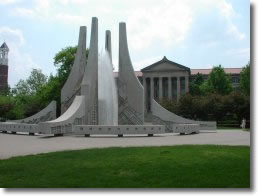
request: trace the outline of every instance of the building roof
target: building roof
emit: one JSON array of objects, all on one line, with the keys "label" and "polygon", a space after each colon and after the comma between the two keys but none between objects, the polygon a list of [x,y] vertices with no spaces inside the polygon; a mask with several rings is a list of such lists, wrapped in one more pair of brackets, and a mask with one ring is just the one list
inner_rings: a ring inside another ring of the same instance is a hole
[{"label": "building roof", "polygon": [[[191,69],[191,75],[196,75],[198,73],[205,75],[209,75],[212,70],[213,69]],[[242,70],[242,68],[224,68],[225,73],[228,74],[240,74],[240,73]]]},{"label": "building roof", "polygon": [[187,67],[172,61],[168,60],[165,55],[163,58],[164,59],[162,59],[159,61],[153,64],[142,69],[141,70],[142,72],[147,71],[151,68],[152,68],[160,64],[167,63],[172,65],[176,65],[177,67],[187,70],[190,74],[191,69],[190,71],[190,68]]},{"label": "building roof", "polygon": [[6,43],[4,42],[1,46],[0,48],[4,48],[9,50],[9,49]]},{"label": "building roof", "polygon": [[[209,75],[212,70],[213,69],[191,69],[191,75],[196,75],[198,73],[205,75]],[[226,74],[240,74],[240,73],[242,70],[242,68],[224,68]],[[137,77],[142,77],[143,73],[140,71],[135,71],[136,78]],[[118,73],[120,72],[113,72],[115,78],[118,77]]]},{"label": "building roof", "polygon": [[[142,77],[142,72],[140,71],[135,71],[136,78],[137,77]],[[118,73],[120,72],[113,72],[114,77],[118,77]]]},{"label": "building roof", "polygon": [[[209,75],[211,73],[212,69],[213,68],[207,69],[191,69],[187,67],[174,62],[167,59],[165,55],[163,58],[163,59],[142,69],[140,70],[142,71],[135,71],[136,78],[137,77],[142,77],[143,73],[141,72],[150,71],[148,70],[160,64],[165,63],[171,64],[186,70],[192,75],[195,75],[199,73],[205,75]],[[224,68],[225,73],[228,74],[240,74],[243,68]],[[119,72],[113,72],[115,78],[118,77]]]}]

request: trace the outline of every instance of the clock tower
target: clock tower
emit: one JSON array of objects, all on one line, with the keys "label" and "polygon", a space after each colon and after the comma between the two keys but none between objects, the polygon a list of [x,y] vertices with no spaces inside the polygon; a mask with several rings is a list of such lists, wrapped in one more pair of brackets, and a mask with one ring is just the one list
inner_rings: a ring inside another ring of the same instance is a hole
[{"label": "clock tower", "polygon": [[5,42],[1,45],[0,50],[0,93],[5,92],[7,90],[8,86],[8,55],[9,49],[6,43]]}]

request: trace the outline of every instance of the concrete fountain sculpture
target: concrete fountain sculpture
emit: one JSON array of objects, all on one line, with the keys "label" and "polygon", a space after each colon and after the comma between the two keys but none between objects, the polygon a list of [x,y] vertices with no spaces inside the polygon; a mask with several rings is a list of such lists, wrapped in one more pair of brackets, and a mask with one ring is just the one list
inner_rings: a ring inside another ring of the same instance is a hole
[{"label": "concrete fountain sculpture", "polygon": [[[118,90],[115,82],[113,74],[112,54],[111,47],[111,31],[106,31],[105,49],[100,55],[98,51],[98,22],[97,18],[93,18],[92,23],[90,44],[88,60],[84,65],[84,74],[81,80],[81,84],[78,90],[73,91],[68,88],[61,92],[68,97],[74,97],[73,103],[70,106],[60,117],[52,121],[40,123],[39,127],[42,133],[59,135],[72,133],[88,135],[97,134],[116,134],[121,136],[123,134],[145,134],[164,133],[166,128],[162,125],[144,125],[144,117],[143,88],[134,73],[129,54],[127,43],[125,23],[120,23],[119,28],[119,73]],[[71,74],[78,72],[79,67],[82,69],[83,63],[79,64],[73,66]],[[78,56],[84,53],[86,42],[78,44],[82,50],[77,52]],[[86,39],[80,37],[86,35],[86,33],[80,33],[79,42]],[[74,83],[78,83],[79,77]],[[73,95],[77,93],[77,97]]]},{"label": "concrete fountain sculpture", "polygon": [[[152,123],[148,124],[144,123],[144,91],[143,87],[135,75],[128,48],[126,30],[126,23],[119,23],[119,77],[116,85],[113,74],[111,39],[111,32],[106,30],[105,41],[105,48],[99,55],[98,44],[98,20],[95,16],[92,20],[90,44],[88,58],[86,63],[86,27],[80,27],[79,39],[77,51],[73,67],[61,93],[61,105],[62,115],[58,118],[54,120],[39,123],[35,128],[38,133],[59,135],[68,134],[82,134],[86,136],[103,134],[101,135],[109,134],[121,136],[125,134],[147,134],[149,135],[172,132],[185,133],[197,133],[203,129],[216,129],[216,122],[202,122],[185,119],[174,114],[166,110],[152,99],[151,109]],[[0,126],[0,130],[6,130],[4,122]]]}]

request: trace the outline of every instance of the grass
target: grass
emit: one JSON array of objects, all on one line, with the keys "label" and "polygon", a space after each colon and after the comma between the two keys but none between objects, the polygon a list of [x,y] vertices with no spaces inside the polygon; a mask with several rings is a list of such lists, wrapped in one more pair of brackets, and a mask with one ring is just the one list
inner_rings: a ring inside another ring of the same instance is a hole
[{"label": "grass", "polygon": [[5,160],[0,160],[0,187],[7,188],[24,188],[22,187],[31,188],[35,187],[42,188],[46,187],[51,188],[74,188],[78,187],[83,188],[250,188],[250,147],[238,146],[190,145],[182,145],[184,146],[162,147],[142,147],[120,148],[93,149],[73,151],[58,152],[20,157],[16,157]]}]

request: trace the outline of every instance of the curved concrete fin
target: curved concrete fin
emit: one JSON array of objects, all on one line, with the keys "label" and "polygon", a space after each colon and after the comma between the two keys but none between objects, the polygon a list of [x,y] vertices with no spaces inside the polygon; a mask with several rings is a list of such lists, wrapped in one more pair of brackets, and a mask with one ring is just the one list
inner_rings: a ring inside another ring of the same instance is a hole
[{"label": "curved concrete fin", "polygon": [[86,32],[86,26],[81,26],[80,28],[78,45],[74,63],[71,70],[66,82],[63,87],[61,91],[61,114],[62,114],[69,108],[72,103],[75,96],[80,94],[80,85],[82,80],[86,65]]},{"label": "curved concrete fin", "polygon": [[83,124],[84,112],[85,101],[84,96],[76,96],[72,104],[65,113],[58,118],[54,120],[45,122],[39,123],[39,129],[41,133],[50,134],[61,134],[70,133],[73,131],[73,127],[74,125]]},{"label": "curved concrete fin", "polygon": [[107,30],[105,36],[105,48],[108,52],[110,56],[111,64],[112,62],[112,52],[111,37],[111,31],[109,30]]},{"label": "curved concrete fin", "polygon": [[56,101],[51,101],[51,103],[46,107],[37,113],[32,116],[28,117],[24,119],[8,121],[7,122],[21,123],[32,124],[38,124],[40,122],[50,121],[51,120],[56,119]]},{"label": "curved concrete fin", "polygon": [[91,36],[89,54],[87,64],[81,86],[81,95],[85,95],[85,123],[90,125],[94,125],[98,124],[98,19],[95,17],[92,18],[91,32]]},{"label": "curved concrete fin", "polygon": [[119,72],[118,83],[119,117],[119,124],[144,124],[144,91],[143,87],[136,76],[132,65],[129,53],[127,41],[126,27],[126,23],[120,23],[119,26]]},{"label": "curved concrete fin", "polygon": [[[151,110],[153,121],[153,123],[156,123],[161,124],[159,123],[166,124],[197,124],[200,126],[200,130],[216,130],[216,122],[208,121],[197,121],[184,118],[173,113],[169,111],[164,108],[158,103],[153,99],[152,98],[151,106]],[[172,132],[175,130],[170,130],[168,131]],[[172,126],[168,126],[166,127],[170,127]]]}]

